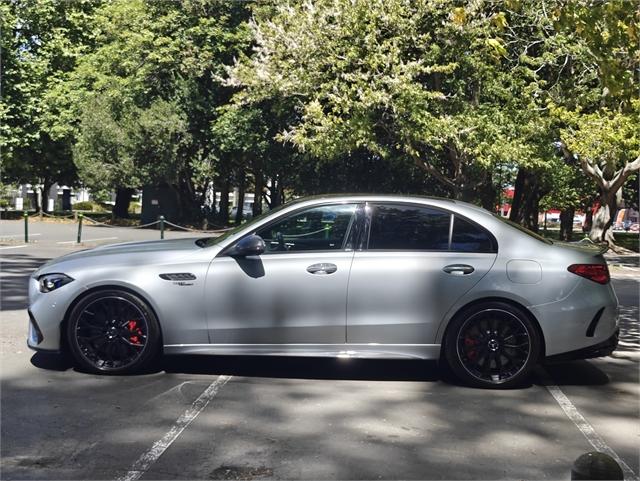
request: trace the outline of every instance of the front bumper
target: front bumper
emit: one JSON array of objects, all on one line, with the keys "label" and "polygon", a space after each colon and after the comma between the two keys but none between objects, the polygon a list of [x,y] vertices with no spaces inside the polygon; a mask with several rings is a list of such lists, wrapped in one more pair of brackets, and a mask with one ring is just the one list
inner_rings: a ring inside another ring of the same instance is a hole
[{"label": "front bumper", "polygon": [[58,353],[61,351],[58,349],[50,349],[44,348],[39,346],[44,339],[42,332],[35,318],[30,310],[28,310],[29,320],[29,328],[27,342],[27,346],[31,349],[38,352]]},{"label": "front bumper", "polygon": [[35,277],[31,277],[29,281],[29,335],[27,341],[28,346],[32,349],[40,351],[55,352],[61,350],[61,324],[73,299],[77,298],[85,289],[80,283],[73,282],[48,293],[40,293],[39,284]]},{"label": "front bumper", "polygon": [[613,335],[604,341],[588,347],[568,352],[547,357],[545,361],[564,361],[586,359],[608,356],[617,348],[619,339],[619,329],[616,329]]}]

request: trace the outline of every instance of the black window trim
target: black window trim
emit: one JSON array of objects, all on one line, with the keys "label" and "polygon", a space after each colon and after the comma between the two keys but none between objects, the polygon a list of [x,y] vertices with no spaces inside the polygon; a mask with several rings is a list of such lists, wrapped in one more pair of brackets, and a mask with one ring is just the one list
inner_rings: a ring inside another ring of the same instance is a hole
[{"label": "black window trim", "polygon": [[[285,218],[299,213],[308,210],[320,207],[347,205],[355,205],[356,208],[348,227],[343,244],[340,249],[309,250],[295,251],[266,251],[260,255],[299,254],[317,253],[322,254],[326,253],[349,252],[356,251],[355,247],[358,239],[354,238],[358,233],[358,209],[364,208],[364,201],[334,201],[336,200],[303,206],[278,216],[273,220],[253,229],[226,247],[219,253],[217,257],[229,257],[228,252],[239,242],[250,235],[255,235],[257,231],[267,228],[281,221]],[[347,247],[350,243],[352,247]]]},{"label": "black window trim", "polygon": [[[373,201],[371,202],[366,202],[364,210],[365,214],[365,220],[363,240],[367,239],[359,246],[358,251],[380,252],[425,252],[481,254],[497,254],[499,246],[496,238],[489,230],[466,216],[448,210],[440,207],[422,203],[395,201]],[[425,208],[441,212],[450,216],[448,246],[448,250],[432,249],[370,249],[369,244],[373,211],[372,207],[379,205],[386,206],[391,206],[395,205],[413,207]],[[473,251],[451,250],[455,217],[462,219],[477,227],[487,234],[491,242],[492,248],[490,251]]]}]

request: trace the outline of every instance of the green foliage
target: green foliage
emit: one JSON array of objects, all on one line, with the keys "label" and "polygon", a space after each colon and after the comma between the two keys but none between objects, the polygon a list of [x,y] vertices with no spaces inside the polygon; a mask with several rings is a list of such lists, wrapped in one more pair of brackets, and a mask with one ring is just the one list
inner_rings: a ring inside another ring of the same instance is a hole
[{"label": "green foliage", "polygon": [[571,114],[567,127],[561,130],[561,137],[569,150],[585,160],[587,173],[598,176],[604,181],[612,179],[621,168],[634,162],[635,159],[640,159],[640,137],[638,128],[640,124],[640,101],[636,100],[629,112],[616,112],[605,109],[600,109],[594,113],[584,114]]},{"label": "green foliage", "polygon": [[[254,104],[275,99],[291,106],[296,115],[278,134],[278,139],[320,158],[333,159],[363,150],[378,158],[409,159],[460,197],[483,186],[473,181],[486,177],[494,166],[508,163],[535,166],[547,163],[552,150],[545,119],[541,119],[531,87],[532,68],[519,63],[520,46],[507,47],[507,14],[489,3],[467,8],[457,7],[454,1],[378,2],[340,0],[277,6],[272,17],[256,21],[252,26],[257,44],[255,55],[245,58],[230,71],[231,83],[244,88],[235,101],[240,105]],[[510,21],[530,24],[531,17],[522,15]],[[509,29],[524,29],[518,24]],[[520,44],[532,39],[520,38]]]},{"label": "green foliage", "polygon": [[70,155],[72,139],[60,127],[60,118],[50,95],[56,87],[75,66],[78,58],[91,43],[92,30],[87,28],[89,20],[99,2],[85,0],[70,2],[16,0],[0,4],[0,21],[3,85],[2,98],[0,102],[0,149],[2,153],[2,177],[13,181],[51,184],[56,181],[71,183],[75,178],[75,170]]},{"label": "green foliage", "polygon": [[512,184],[519,171],[522,184],[532,186],[530,209],[537,210],[539,197],[546,206],[573,208],[588,202],[599,190],[609,200],[640,167],[638,77],[640,58],[637,9],[632,2],[577,0],[486,1],[432,0],[324,0],[270,4],[216,0],[133,0],[57,2],[53,0],[15,0],[0,4],[3,92],[0,104],[0,140],[3,179],[33,183],[72,182],[77,178],[97,193],[166,182],[175,190],[184,218],[198,217],[204,194],[212,183],[218,192],[240,184],[277,205],[285,194],[359,190],[425,193],[457,197],[494,208],[505,185]]},{"label": "green foliage", "polygon": [[214,0],[205,1],[163,2],[121,0],[107,3],[96,11],[91,28],[96,32],[94,49],[83,57],[74,71],[56,92],[62,118],[66,120],[67,129],[78,137],[73,156],[82,180],[93,188],[139,187],[165,182],[175,187],[185,206],[196,199],[196,190],[204,188],[216,170],[210,126],[216,115],[216,108],[229,98],[228,88],[221,86],[217,79],[223,72],[223,66],[249,44],[246,5]]},{"label": "green foliage", "polygon": [[93,211],[96,205],[94,202],[90,201],[80,201],[82,202],[77,202],[72,206],[73,210],[80,211]]}]

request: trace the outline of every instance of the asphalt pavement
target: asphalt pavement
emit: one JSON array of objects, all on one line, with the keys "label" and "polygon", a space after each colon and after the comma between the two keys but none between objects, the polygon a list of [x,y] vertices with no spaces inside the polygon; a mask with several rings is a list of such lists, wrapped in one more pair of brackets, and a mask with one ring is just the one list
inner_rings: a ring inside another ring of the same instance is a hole
[{"label": "asphalt pavement", "polygon": [[[537,369],[525,387],[502,391],[473,389],[459,385],[434,363],[419,361],[174,356],[165,358],[155,371],[144,375],[108,377],[77,372],[64,357],[34,353],[26,348],[26,286],[29,273],[48,259],[82,247],[66,242],[74,237],[57,224],[34,226],[38,241],[23,247],[19,241],[8,240],[1,246],[0,395],[1,479],[346,479],[568,479],[572,463],[580,454],[594,450],[594,445],[615,454],[627,468],[628,480],[639,474],[638,449],[640,445],[639,394],[640,331],[638,321],[638,274],[633,265],[613,269],[613,284],[620,301],[622,337],[620,347],[611,357],[546,365]],[[97,227],[87,232],[87,238],[119,237],[94,243],[159,238],[159,232]],[[0,235],[13,235],[14,224],[0,223]],[[167,237],[193,235],[168,232]]]}]

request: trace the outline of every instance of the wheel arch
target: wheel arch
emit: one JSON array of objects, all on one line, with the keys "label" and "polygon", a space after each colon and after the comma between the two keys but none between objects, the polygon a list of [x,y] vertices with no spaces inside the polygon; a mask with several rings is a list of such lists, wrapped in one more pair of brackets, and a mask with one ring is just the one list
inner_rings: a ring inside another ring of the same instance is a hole
[{"label": "wheel arch", "polygon": [[92,287],[78,294],[69,305],[66,310],[62,321],[60,324],[60,352],[68,352],[69,348],[67,345],[66,331],[69,318],[75,307],[81,300],[90,295],[100,291],[119,290],[127,292],[140,298],[148,307],[151,310],[158,321],[159,334],[160,338],[159,348],[162,352],[164,343],[163,338],[162,325],[156,309],[144,293],[132,288],[118,284],[106,284]]},{"label": "wheel arch", "polygon": [[505,297],[493,296],[476,299],[465,304],[457,309],[454,314],[449,317],[444,328],[439,330],[441,346],[440,355],[440,359],[444,360],[445,344],[448,331],[454,320],[465,310],[476,305],[488,302],[502,302],[513,306],[523,311],[536,329],[540,339],[540,347],[539,360],[545,359],[546,346],[544,334],[537,319],[529,309],[520,302]]}]

